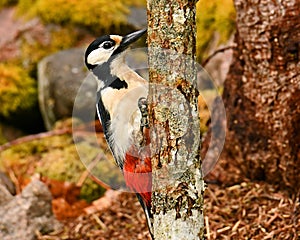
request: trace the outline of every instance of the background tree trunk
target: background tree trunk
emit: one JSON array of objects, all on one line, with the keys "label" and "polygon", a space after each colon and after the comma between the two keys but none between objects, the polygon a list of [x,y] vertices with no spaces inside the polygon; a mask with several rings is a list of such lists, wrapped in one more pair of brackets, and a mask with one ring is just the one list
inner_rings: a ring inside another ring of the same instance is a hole
[{"label": "background tree trunk", "polygon": [[225,82],[223,98],[226,107],[227,119],[227,130],[226,142],[223,156],[227,164],[234,164],[241,174],[253,179],[267,181],[299,192],[300,156],[300,66],[299,60],[300,54],[300,0],[283,1],[279,0],[234,0],[237,13],[237,29],[235,40],[237,47],[234,51],[233,61],[229,73]]},{"label": "background tree trunk", "polygon": [[[196,1],[178,0],[174,1],[158,0],[148,0],[148,36],[150,79],[150,121],[154,127],[151,131],[152,167],[153,185],[152,202],[154,218],[154,237],[159,240],[170,239],[202,239],[204,228],[202,211],[204,184],[201,171],[201,163],[199,155],[200,149],[200,140],[199,119],[197,109],[197,99],[198,93],[195,88],[196,74],[194,63],[196,48],[196,26],[195,19],[196,11],[195,7]],[[172,50],[174,51],[163,51],[163,48]]]}]

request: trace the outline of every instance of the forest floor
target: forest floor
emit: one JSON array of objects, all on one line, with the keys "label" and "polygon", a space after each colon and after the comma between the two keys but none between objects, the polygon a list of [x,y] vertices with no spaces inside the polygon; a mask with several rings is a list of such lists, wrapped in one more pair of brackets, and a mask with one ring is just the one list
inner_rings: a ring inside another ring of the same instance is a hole
[{"label": "forest floor", "polygon": [[[242,239],[267,240],[278,239],[295,240],[300,239],[300,206],[299,195],[300,191],[294,194],[279,188],[275,185],[261,181],[251,181],[233,169],[227,161],[221,159],[207,178],[207,187],[204,198],[204,218],[206,240],[223,239]],[[40,178],[48,186],[53,196],[52,207],[55,216],[61,223],[61,228],[54,232],[46,234],[38,233],[38,240],[120,240],[150,239],[144,213],[134,194],[119,191],[107,190],[103,196],[90,203],[78,198],[81,184],[64,181],[53,180],[45,177]],[[19,156],[18,165],[14,167],[10,165],[11,175],[18,179],[18,172],[28,176],[33,174],[37,164],[44,164],[43,158],[48,163],[50,158],[54,158],[55,161],[68,153],[70,159],[75,160],[69,147],[61,142],[71,142],[71,136],[62,135],[60,142],[58,137],[46,138],[42,142],[41,140],[21,145],[13,151],[8,150],[7,154],[2,153],[2,159],[13,159],[15,163]],[[22,174],[19,181],[15,181],[16,187],[20,191],[29,181],[22,181]],[[23,153],[24,149],[30,149],[31,155],[25,158]],[[43,155],[37,150],[42,149]],[[228,164],[223,168],[219,166],[225,166],[224,161]],[[105,141],[100,133],[102,137],[98,139]],[[85,133],[82,137],[89,135]],[[62,153],[58,154],[59,149]],[[78,169],[70,167],[70,169]]]},{"label": "forest floor", "polygon": [[[289,196],[285,191],[277,191],[272,185],[262,182],[251,182],[245,179],[241,183],[229,186],[213,184],[209,184],[205,193],[205,197],[204,216],[206,239],[210,240],[215,239],[288,239],[294,240],[300,239],[300,210],[299,197],[293,196]],[[40,235],[38,240],[76,239],[93,240],[120,239],[150,239],[148,232],[144,215],[142,210],[134,194],[108,190],[104,196],[90,205],[77,205],[77,210],[82,209],[78,213],[77,217],[70,218],[67,208],[65,208],[54,199],[53,204],[55,213],[63,224],[62,230],[46,235]],[[56,207],[60,205],[59,209]]]},{"label": "forest floor", "polygon": [[[225,169],[220,167],[223,163],[221,159],[207,178],[207,188],[205,192],[204,207],[204,216],[206,240],[223,239],[248,239],[267,240],[278,239],[295,240],[300,239],[300,208],[299,193],[293,193],[280,189],[275,185],[261,181],[251,181],[241,174],[230,169],[228,161]],[[55,180],[41,176],[42,181],[48,186],[53,196],[52,207],[55,216],[61,223],[61,228],[54,232],[46,234],[38,233],[38,240],[95,240],[150,239],[144,213],[134,194],[111,190],[107,190],[103,196],[93,202],[89,203],[79,198],[81,184]],[[56,160],[71,151],[69,147],[61,142],[71,142],[71,137],[63,135],[59,142],[57,137],[47,138],[42,141],[36,141],[36,146],[33,142],[21,145],[13,151],[8,150],[7,154],[2,153],[2,158],[16,160],[19,165],[10,167],[11,172],[10,176],[15,176],[15,185],[19,192],[29,181],[22,181],[22,175],[18,176],[18,172],[28,176],[33,174],[37,164],[48,162],[51,157]],[[26,159],[23,153],[24,149],[31,149],[29,155]],[[74,162],[75,158],[69,153],[69,157]],[[18,155],[12,152],[22,153],[18,161]],[[42,149],[43,155],[37,150]],[[62,154],[56,153],[60,149]],[[70,167],[70,171],[77,168]]]}]

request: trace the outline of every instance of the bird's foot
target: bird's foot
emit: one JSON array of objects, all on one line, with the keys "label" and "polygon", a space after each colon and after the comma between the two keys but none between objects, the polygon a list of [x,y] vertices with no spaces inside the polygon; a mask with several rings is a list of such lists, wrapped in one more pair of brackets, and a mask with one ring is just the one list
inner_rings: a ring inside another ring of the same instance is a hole
[{"label": "bird's foot", "polygon": [[141,126],[141,130],[142,132],[144,127],[149,128],[149,124],[148,107],[148,103],[146,98],[145,97],[141,97],[138,101],[138,106],[140,110],[142,118],[141,116],[141,123],[140,128]]}]

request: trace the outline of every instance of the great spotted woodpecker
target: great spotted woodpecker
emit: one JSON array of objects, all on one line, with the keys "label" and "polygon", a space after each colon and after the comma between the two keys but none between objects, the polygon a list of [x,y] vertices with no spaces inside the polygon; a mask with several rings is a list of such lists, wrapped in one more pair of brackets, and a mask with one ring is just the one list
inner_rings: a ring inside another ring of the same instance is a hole
[{"label": "great spotted woodpecker", "polygon": [[98,38],[89,45],[85,53],[85,63],[88,69],[91,70],[98,80],[97,101],[96,105],[99,118],[102,124],[105,136],[108,144],[117,164],[123,172],[126,185],[135,192],[144,210],[151,236],[152,236],[152,223],[153,217],[151,213],[151,186],[152,182],[151,175],[151,165],[149,144],[150,140],[147,116],[147,104],[146,100],[148,93],[148,82],[131,69],[125,62],[125,52],[129,45],[145,34],[146,30],[140,30],[124,36],[114,35],[106,35]]}]

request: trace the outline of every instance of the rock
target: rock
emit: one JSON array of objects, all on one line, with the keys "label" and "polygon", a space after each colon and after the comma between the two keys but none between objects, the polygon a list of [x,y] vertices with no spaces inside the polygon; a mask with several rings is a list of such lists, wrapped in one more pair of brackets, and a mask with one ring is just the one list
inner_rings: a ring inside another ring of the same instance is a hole
[{"label": "rock", "polygon": [[47,187],[43,183],[38,180],[33,180],[23,191],[21,194],[13,198],[8,202],[0,207],[0,239],[5,240],[13,240],[17,239],[32,240],[36,239],[36,233],[47,233],[58,229],[59,225],[58,221],[54,217],[52,211],[51,199],[51,195]]},{"label": "rock", "polygon": [[[95,78],[91,77],[86,81],[84,81],[88,74],[83,62],[84,49],[71,49],[56,53],[45,58],[38,64],[38,83],[39,87],[38,92],[40,109],[47,129],[50,130],[56,121],[65,118],[72,117],[73,105],[79,89],[80,88],[82,94],[78,97],[80,98],[77,111],[83,110],[83,111],[95,113],[95,102],[97,85]],[[84,118],[84,114],[80,114],[83,118]]]}]

